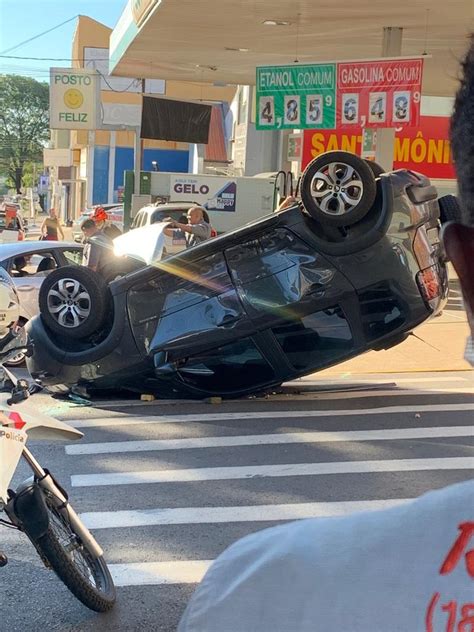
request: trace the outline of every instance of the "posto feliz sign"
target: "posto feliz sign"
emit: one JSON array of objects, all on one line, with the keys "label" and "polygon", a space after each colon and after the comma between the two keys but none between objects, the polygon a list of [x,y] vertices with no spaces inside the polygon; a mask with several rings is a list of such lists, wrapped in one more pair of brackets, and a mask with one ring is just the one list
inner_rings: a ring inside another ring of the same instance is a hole
[{"label": "posto feliz sign", "polygon": [[50,73],[50,129],[85,129],[92,130],[97,128],[97,105],[99,97],[98,89],[99,85],[97,73],[80,69],[62,68],[51,68]]}]

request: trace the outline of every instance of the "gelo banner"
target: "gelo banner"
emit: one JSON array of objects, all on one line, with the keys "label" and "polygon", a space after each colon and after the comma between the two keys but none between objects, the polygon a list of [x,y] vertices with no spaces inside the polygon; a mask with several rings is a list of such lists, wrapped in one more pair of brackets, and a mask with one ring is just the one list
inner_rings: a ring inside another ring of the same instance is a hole
[{"label": "gelo banner", "polygon": [[423,59],[380,60],[375,61],[338,63],[337,94],[337,127],[359,126],[363,127],[394,128],[402,126],[415,126],[419,124]]},{"label": "gelo banner", "polygon": [[225,177],[214,176],[208,177],[204,175],[184,175],[174,176],[170,176],[170,201],[185,201],[194,202],[211,211],[219,211],[236,212],[236,201],[237,185],[236,180],[231,180]]},{"label": "gelo banner", "polygon": [[[405,168],[420,172],[433,179],[455,179],[455,175],[450,148],[449,135],[449,117],[420,116],[420,122],[418,128],[403,128],[396,131],[394,154],[394,169]],[[314,158],[327,151],[337,150],[349,151],[360,156],[363,149],[363,131],[361,127],[352,127],[351,129],[331,130],[308,130],[304,131],[302,169]]]}]

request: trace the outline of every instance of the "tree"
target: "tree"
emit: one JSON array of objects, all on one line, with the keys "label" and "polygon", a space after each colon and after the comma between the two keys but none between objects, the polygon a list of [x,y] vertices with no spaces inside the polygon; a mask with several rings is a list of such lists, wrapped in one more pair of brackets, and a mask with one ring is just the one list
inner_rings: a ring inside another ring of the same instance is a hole
[{"label": "tree", "polygon": [[0,75],[0,173],[9,177],[13,182],[18,194],[21,190],[24,166],[26,162],[42,162],[42,153],[45,143],[49,138],[49,87],[47,83],[37,81],[31,78],[15,75]]}]

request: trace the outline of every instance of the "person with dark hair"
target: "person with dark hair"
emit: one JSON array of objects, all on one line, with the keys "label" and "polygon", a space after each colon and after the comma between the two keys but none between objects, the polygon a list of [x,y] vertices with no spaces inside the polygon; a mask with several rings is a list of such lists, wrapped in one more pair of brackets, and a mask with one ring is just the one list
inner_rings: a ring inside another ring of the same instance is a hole
[{"label": "person with dark hair", "polygon": [[22,277],[29,276],[29,273],[24,269],[28,263],[26,256],[16,256],[13,262],[14,268],[13,272],[14,276],[18,277]]},{"label": "person with dark hair", "polygon": [[[340,630],[355,632],[436,632],[443,630],[474,632],[474,480],[470,479],[381,511],[358,513],[342,517],[303,520],[264,530],[240,540],[224,552],[211,566],[191,600],[178,628],[180,632],[334,632]],[[445,250],[459,277],[471,332],[464,357],[474,365],[473,339],[474,335],[474,38],[471,44],[463,65],[463,77],[456,97],[451,129],[452,147],[459,182],[461,222],[445,224],[442,235]],[[466,456],[466,466],[474,467],[473,457]]]},{"label": "person with dark hair", "polygon": [[86,219],[81,225],[81,230],[84,235],[83,265],[99,273],[100,274],[104,272],[104,268],[114,259],[112,240],[101,231],[93,219]]}]

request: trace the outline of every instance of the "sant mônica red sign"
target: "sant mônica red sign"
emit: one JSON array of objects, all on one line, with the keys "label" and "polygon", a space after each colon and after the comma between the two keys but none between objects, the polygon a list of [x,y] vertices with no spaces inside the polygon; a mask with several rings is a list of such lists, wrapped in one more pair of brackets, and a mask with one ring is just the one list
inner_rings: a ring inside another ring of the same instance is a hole
[{"label": "sant m\u00f4nica red sign", "polygon": [[[449,138],[449,117],[421,116],[419,124],[416,128],[408,127],[396,130],[394,154],[394,169],[405,168],[420,172],[433,179],[455,179],[455,175],[452,159]],[[362,128],[357,126],[350,129],[346,128],[331,130],[305,130],[303,145],[302,170],[314,158],[322,153],[332,150],[342,150],[361,155],[362,143]]]}]

